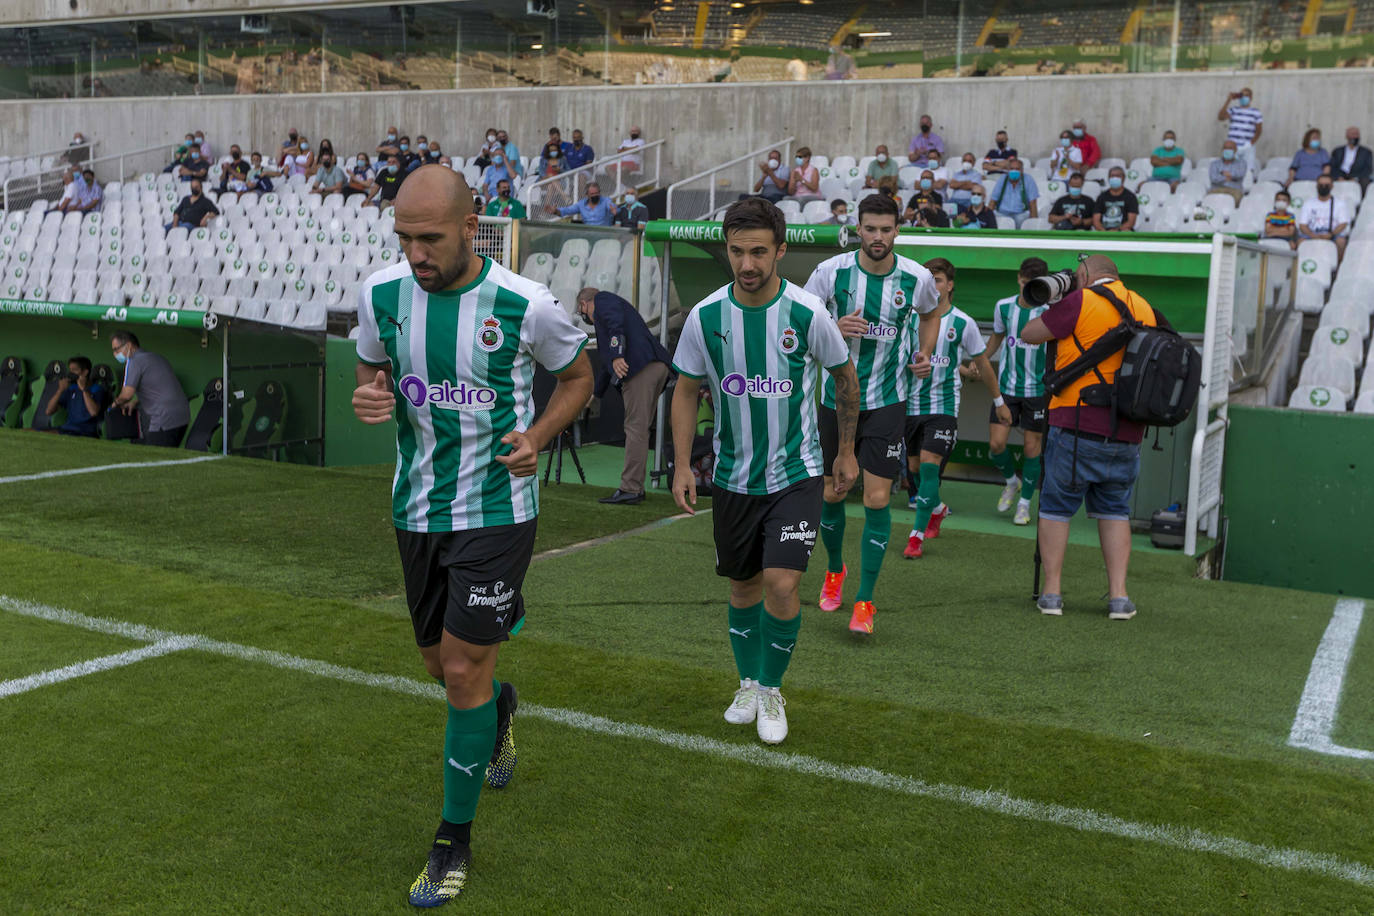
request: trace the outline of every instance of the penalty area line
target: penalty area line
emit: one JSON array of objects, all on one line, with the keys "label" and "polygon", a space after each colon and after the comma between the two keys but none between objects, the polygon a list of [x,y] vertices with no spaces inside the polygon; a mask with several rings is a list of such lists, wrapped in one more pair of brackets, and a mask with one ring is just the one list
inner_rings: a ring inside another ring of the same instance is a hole
[{"label": "penalty area line", "polygon": [[63,667],[11,680],[0,682],[0,699],[54,684],[129,665],[140,661],[165,655],[193,647],[195,640],[187,637],[173,637],[142,647],[116,654],[88,660]]},{"label": "penalty area line", "polygon": [[[521,714],[559,725],[604,736],[651,742],[680,751],[878,789],[1085,832],[1113,836],[1191,852],[1209,853],[1270,868],[1320,875],[1374,888],[1374,867],[1337,856],[1293,848],[1266,845],[1186,827],[1131,821],[1103,812],[1019,798],[1005,793],[923,780],[868,767],[838,764],[811,756],[627,723],[574,710],[522,704]],[[0,595],[0,610],[108,634],[195,649],[367,687],[438,700],[445,697],[444,689],[435,684],[392,675],[375,674],[322,661],[188,634],[178,634],[124,622],[100,618]]]},{"label": "penalty area line", "polygon": [[223,459],[224,455],[215,454],[185,459],[176,459],[142,462],[130,462],[43,472],[29,474],[0,477],[0,484],[5,484],[26,481],[47,479],[120,469],[159,467],[192,464]]}]

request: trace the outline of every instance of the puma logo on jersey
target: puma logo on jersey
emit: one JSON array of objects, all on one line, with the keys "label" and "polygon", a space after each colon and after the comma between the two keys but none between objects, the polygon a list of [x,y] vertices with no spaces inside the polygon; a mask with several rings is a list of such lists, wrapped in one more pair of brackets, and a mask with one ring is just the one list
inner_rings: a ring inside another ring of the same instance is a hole
[{"label": "puma logo on jersey", "polygon": [[467,766],[464,766],[456,762],[453,758],[448,758],[448,764],[461,771],[466,775],[470,777],[475,775],[473,771],[477,766],[481,765],[486,761],[479,761]]},{"label": "puma logo on jersey", "polygon": [[795,642],[785,647],[775,643],[771,643],[771,648],[786,652],[790,655],[795,645]]},{"label": "puma logo on jersey", "polygon": [[386,316],[388,321],[397,328],[398,334],[404,334],[404,323],[410,319],[407,318],[398,320],[391,316]]},{"label": "puma logo on jersey", "polygon": [[730,332],[729,330],[723,333],[714,329],[712,333],[723,341],[728,345]]},{"label": "puma logo on jersey", "polygon": [[752,632],[752,628],[741,630],[730,628],[728,632],[732,635],[736,635],[742,638],[748,638],[748,634]]}]

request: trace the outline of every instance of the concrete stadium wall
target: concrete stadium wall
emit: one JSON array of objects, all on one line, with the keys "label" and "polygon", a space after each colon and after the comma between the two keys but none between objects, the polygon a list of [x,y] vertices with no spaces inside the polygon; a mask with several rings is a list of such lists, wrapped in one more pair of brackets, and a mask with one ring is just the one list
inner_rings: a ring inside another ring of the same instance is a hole
[{"label": "concrete stadium wall", "polygon": [[263,13],[277,11],[298,13],[305,9],[380,4],[386,0],[352,0],[346,4],[333,0],[296,0],[289,4],[274,3],[251,0],[236,2],[229,0],[5,0],[0,6],[0,27],[24,26],[44,24],[65,24],[74,19],[85,21],[169,17],[188,17],[217,14]]},{"label": "concrete stadium wall", "polygon": [[342,154],[373,147],[389,123],[439,138],[448,151],[469,157],[486,126],[506,126],[525,155],[534,155],[549,126],[582,127],[598,150],[614,146],[633,122],[642,126],[647,140],[669,137],[666,170],[670,176],[683,176],[792,134],[819,154],[868,153],[880,142],[905,150],[918,115],[929,110],[952,151],[986,151],[997,128],[1009,130],[1014,146],[1035,159],[1047,155],[1061,127],[1082,116],[1108,156],[1132,157],[1149,153],[1164,129],[1174,129],[1192,158],[1217,154],[1226,127],[1215,116],[1228,91],[1249,85],[1266,116],[1260,156],[1292,155],[1308,125],[1321,126],[1329,143],[1342,141],[1344,128],[1374,110],[1374,81],[1369,70],[1300,71],[787,83],[369,93],[353,94],[0,101],[0,153],[11,154],[65,143],[77,128],[101,140],[103,153],[179,138],[187,128],[205,127],[217,152],[231,139],[264,149],[276,147],[288,126],[297,126],[315,142],[328,135]]}]

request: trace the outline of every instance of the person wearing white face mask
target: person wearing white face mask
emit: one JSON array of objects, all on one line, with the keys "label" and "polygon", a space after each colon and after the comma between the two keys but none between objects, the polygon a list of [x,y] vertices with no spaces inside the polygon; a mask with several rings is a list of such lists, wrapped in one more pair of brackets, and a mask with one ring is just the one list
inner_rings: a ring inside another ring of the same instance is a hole
[{"label": "person wearing white face mask", "polygon": [[753,188],[754,194],[763,197],[771,202],[776,203],[788,194],[789,179],[790,169],[782,163],[780,151],[772,150],[768,155],[768,159],[760,165],[761,176]]},{"label": "person wearing white face mask", "polygon": [[1247,171],[1253,171],[1255,167],[1255,155],[1254,148],[1262,134],[1263,126],[1263,116],[1261,110],[1253,106],[1251,90],[1247,87],[1235,92],[1230,93],[1218,112],[1217,120],[1228,122],[1227,139],[1235,143],[1237,158],[1244,164]]},{"label": "person wearing white face mask", "polygon": [[639,200],[636,192],[632,189],[624,194],[622,206],[617,210],[612,224],[629,228],[640,228],[651,219],[647,206]]},{"label": "person wearing white face mask", "polygon": [[1171,192],[1176,189],[1181,180],[1181,170],[1186,157],[1184,149],[1178,146],[1174,131],[1168,130],[1164,132],[1161,145],[1155,148],[1149,158],[1152,166],[1151,180],[1169,181]]},{"label": "person wearing white face mask", "polygon": [[819,170],[811,164],[811,152],[809,147],[800,147],[794,159],[794,167],[788,179],[788,194],[799,202],[803,203],[822,198],[819,188]]},{"label": "person wearing white face mask", "polygon": [[983,174],[976,166],[976,158],[973,153],[969,152],[963,155],[960,166],[950,177],[948,185],[949,192],[948,199],[961,207],[969,205],[971,196],[976,190],[982,191]]},{"label": "person wearing white face mask", "polygon": [[1243,193],[1243,184],[1247,167],[1239,157],[1236,142],[1229,139],[1224,142],[1221,157],[1213,161],[1209,167],[1209,193],[1225,193],[1230,195],[1239,203]]},{"label": "person wearing white face mask", "polygon": [[503,149],[497,138],[497,132],[495,128],[488,128],[485,133],[484,141],[472,163],[481,170],[492,164],[492,153]]},{"label": "person wearing white face mask", "polygon": [[865,176],[864,188],[877,188],[883,179],[890,178],[895,182],[899,175],[900,168],[898,163],[890,157],[888,148],[885,144],[881,144],[876,147],[874,159],[868,165]]},{"label": "person wearing white face mask", "polygon": [[1273,208],[1266,216],[1263,234],[1263,238],[1275,238],[1288,242],[1291,249],[1296,249],[1299,241],[1296,216],[1291,209],[1291,199],[1288,192],[1280,190],[1276,193]]}]

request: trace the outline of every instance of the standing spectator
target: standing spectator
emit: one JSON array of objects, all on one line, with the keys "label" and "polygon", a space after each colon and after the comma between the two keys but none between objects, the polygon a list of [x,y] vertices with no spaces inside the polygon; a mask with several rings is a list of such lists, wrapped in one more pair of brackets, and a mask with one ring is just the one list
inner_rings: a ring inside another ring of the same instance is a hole
[{"label": "standing spectator", "polygon": [[295,147],[287,153],[284,159],[283,173],[288,179],[307,176],[314,169],[315,161],[315,155],[311,150],[307,136],[300,136]]},{"label": "standing spectator", "polygon": [[602,361],[594,392],[597,397],[604,397],[607,389],[613,386],[620,390],[624,404],[625,455],[620,485],[613,494],[598,501],[605,504],[633,504],[643,502],[649,427],[653,422],[657,401],[671,374],[669,355],[632,304],[615,294],[588,287],[578,293],[577,306],[582,318],[595,326],[598,350]]},{"label": "standing spectator", "polygon": [[1333,181],[1329,175],[1323,175],[1317,182],[1317,197],[1304,202],[1299,218],[1299,231],[1303,239],[1324,239],[1334,241],[1338,251],[1338,258],[1342,260],[1348,239],[1348,232],[1351,216],[1348,206],[1343,199],[1333,196]]},{"label": "standing spectator", "polygon": [[177,225],[191,230],[208,225],[211,218],[219,214],[217,206],[202,194],[202,182],[198,179],[191,182],[189,195],[181,200],[173,213],[171,222],[165,225],[164,229],[169,230]]},{"label": "standing spectator", "polygon": [[992,205],[997,214],[1013,219],[1018,229],[1027,217],[1034,218],[1038,217],[1038,189],[1032,176],[1024,175],[1020,159],[1010,159],[1008,163],[1008,170],[997,180],[992,193]]},{"label": "standing spectator", "polygon": [[375,151],[379,162],[388,160],[392,156],[398,155],[400,151],[398,144],[400,136],[398,127],[390,125],[384,138],[377,146]]},{"label": "standing spectator", "polygon": [[602,197],[598,183],[592,182],[587,185],[585,198],[570,205],[557,208],[556,212],[561,216],[577,215],[584,225],[599,226],[611,226],[616,209],[609,200]]},{"label": "standing spectator", "polygon": [[819,171],[811,162],[812,153],[809,147],[801,147],[794,158],[794,167],[789,176],[788,183],[788,195],[803,203],[822,198],[819,188]]},{"label": "standing spectator", "polygon": [[1360,145],[1360,129],[1352,126],[1346,129],[1346,144],[1333,157],[1331,174],[1335,180],[1351,180],[1360,182],[1362,194],[1369,183],[1374,172],[1374,156],[1369,148]]},{"label": "standing spectator", "polygon": [[1275,238],[1287,241],[1291,249],[1296,249],[1299,241],[1296,217],[1291,208],[1291,198],[1287,191],[1280,190],[1276,193],[1272,209],[1266,216],[1263,234],[1263,238]]},{"label": "standing spectator", "polygon": [[1255,171],[1255,155],[1254,148],[1262,133],[1263,127],[1263,116],[1261,110],[1252,106],[1252,94],[1249,87],[1230,93],[1218,112],[1217,121],[1228,121],[1227,139],[1233,141],[1238,159],[1243,163],[1247,171]]},{"label": "standing spectator", "polygon": [[948,186],[949,192],[947,196],[950,201],[962,207],[969,204],[971,195],[976,191],[983,191],[983,174],[976,167],[976,160],[972,152],[963,154],[961,162],[961,167],[950,176]]},{"label": "standing spectator", "polygon": [[141,419],[142,435],[133,440],[134,444],[178,447],[190,421],[189,402],[168,361],[161,355],[141,349],[136,335],[128,331],[116,331],[111,337],[112,354],[125,369],[122,389],[111,405],[127,414],[134,412],[133,402],[137,399],[137,409]]},{"label": "standing spectator", "polygon": [[846,226],[850,224],[848,214],[848,202],[843,199],[836,199],[831,201],[830,206],[831,216],[821,224],[826,225]]},{"label": "standing spectator", "polygon": [[1070,177],[1068,192],[1055,201],[1048,215],[1048,220],[1053,230],[1088,230],[1093,228],[1093,221],[1095,202],[1083,194],[1084,177],[1079,173]]},{"label": "standing spectator", "polygon": [[972,191],[967,204],[961,206],[952,223],[955,228],[980,229],[997,229],[996,215],[991,208],[986,205],[986,196],[984,186],[976,185]]},{"label": "standing spectator", "polygon": [[91,383],[92,364],[89,358],[82,356],[74,356],[68,360],[69,373],[59,381],[58,389],[45,406],[45,414],[51,418],[59,409],[66,409],[66,421],[55,431],[64,435],[95,437],[99,434],[99,421],[107,394],[100,382]]},{"label": "standing spectator", "polygon": [[1068,129],[1061,131],[1058,147],[1053,148],[1050,158],[1049,177],[1066,181],[1071,175],[1084,171],[1082,150],[1078,146],[1074,145],[1072,133]]},{"label": "standing spectator", "polygon": [[1208,193],[1225,193],[1230,195],[1239,203],[1243,195],[1243,185],[1246,174],[1246,166],[1238,157],[1237,143],[1228,138],[1223,144],[1220,158],[1212,161],[1209,167],[1209,186]]},{"label": "standing spectator", "polygon": [[241,148],[237,143],[230,147],[229,161],[220,164],[220,179],[218,191],[222,194],[228,191],[242,193],[246,188],[246,177],[250,169],[249,161],[242,156]]},{"label": "standing spectator", "polygon": [[613,224],[628,228],[642,228],[651,218],[647,206],[639,200],[634,189],[630,189],[624,194],[622,205],[617,209]]},{"label": "standing spectator", "polygon": [[492,152],[492,163],[487,169],[483,178],[486,196],[490,198],[496,196],[496,190],[500,181],[505,180],[513,182],[515,174],[506,162],[504,149]]},{"label": "standing spectator", "polygon": [[1331,154],[1322,147],[1320,130],[1312,127],[1304,134],[1301,146],[1291,161],[1288,180],[1289,185],[1294,180],[1315,180],[1331,173]]},{"label": "standing spectator", "polygon": [[1082,166],[1085,171],[1094,168],[1101,159],[1101,150],[1095,137],[1087,132],[1085,121],[1080,117],[1072,126],[1073,145],[1079,149],[1082,155]]},{"label": "standing spectator", "polygon": [[917,182],[917,189],[907,203],[903,216],[904,220],[913,225],[927,227],[948,227],[948,218],[943,209],[943,195],[934,188],[933,172],[927,169],[922,172]]},{"label": "standing spectator", "polygon": [[319,167],[309,185],[309,193],[319,193],[321,200],[331,194],[342,193],[348,179],[343,169],[336,163],[331,155],[321,155]]},{"label": "standing spectator", "polygon": [[1152,167],[1151,180],[1167,181],[1172,193],[1181,181],[1181,171],[1186,158],[1186,151],[1177,145],[1175,132],[1167,129],[1163,135],[1161,145],[1153,150],[1150,159]]},{"label": "standing spectator", "polygon": [[929,161],[929,153],[934,152],[943,157],[945,150],[943,139],[932,130],[933,124],[931,117],[927,114],[920,117],[919,124],[919,132],[912,138],[908,153],[908,161],[913,164]]},{"label": "standing spectator", "polygon": [[595,153],[591,146],[584,143],[583,132],[575,128],[572,132],[572,139],[570,144],[565,144],[564,156],[569,169],[580,168],[594,161]]},{"label": "standing spectator", "polygon": [[[1038,543],[1046,579],[1037,605],[1044,615],[1063,615],[1061,580],[1071,520],[1085,500],[1089,517],[1096,519],[1108,580],[1108,617],[1114,620],[1129,620],[1137,611],[1125,587],[1131,547],[1130,511],[1132,494],[1139,471],[1139,451],[1145,427],[1118,416],[1110,407],[1082,404],[1082,390],[1091,385],[1113,383],[1123,359],[1119,350],[1051,396],[1040,501]],[[1119,279],[1116,265],[1105,255],[1091,255],[1082,260],[1077,271],[1078,287],[1023,327],[1020,340],[1032,346],[1055,340],[1054,369],[1063,369],[1122,320],[1108,295],[1120,301],[1141,325],[1159,326],[1159,315],[1142,296],[1127,289]]]},{"label": "standing spectator", "polygon": [[1138,199],[1132,191],[1124,187],[1125,175],[1124,169],[1115,165],[1109,172],[1108,187],[1099,197],[1094,208],[1092,220],[1093,228],[1099,231],[1134,231],[1139,211]]},{"label": "standing spectator", "polygon": [[387,160],[384,168],[379,168],[374,178],[373,184],[367,193],[364,204],[375,203],[379,210],[383,209],[385,204],[390,204],[395,198],[405,177],[400,168],[399,158],[394,155]]},{"label": "standing spectator", "polygon": [[768,159],[760,165],[761,176],[753,189],[754,194],[761,196],[775,204],[786,196],[789,191],[789,169],[781,163],[781,153],[777,150],[772,150],[768,155]]},{"label": "standing spectator", "polygon": [[373,183],[375,178],[375,173],[371,166],[370,160],[366,153],[360,152],[355,158],[352,172],[348,178],[348,182],[342,193],[346,199],[355,194],[366,194]]},{"label": "standing spectator", "polygon": [[864,183],[864,188],[876,188],[881,180],[885,178],[898,179],[900,168],[896,161],[890,159],[887,145],[881,144],[876,147],[874,160],[869,163],[866,171]]},{"label": "standing spectator", "polygon": [[1008,133],[1004,130],[998,130],[995,135],[995,146],[986,153],[983,162],[983,171],[991,173],[1003,173],[1009,170],[1011,160],[1017,159],[1017,149],[1009,147]]},{"label": "standing spectator", "polygon": [[500,145],[507,166],[514,177],[524,177],[525,169],[518,147],[511,141],[508,132],[504,129],[497,131],[497,140]]},{"label": "standing spectator", "polygon": [[496,128],[488,128],[485,137],[485,142],[479,150],[478,154],[471,163],[481,169],[485,169],[492,164],[492,154],[499,150],[504,152],[503,147],[499,142]]},{"label": "standing spectator", "polygon": [[512,198],[511,193],[512,185],[510,179],[502,179],[497,184],[497,193],[486,206],[485,215],[521,219],[526,219],[526,208],[521,202]]}]

